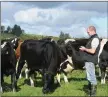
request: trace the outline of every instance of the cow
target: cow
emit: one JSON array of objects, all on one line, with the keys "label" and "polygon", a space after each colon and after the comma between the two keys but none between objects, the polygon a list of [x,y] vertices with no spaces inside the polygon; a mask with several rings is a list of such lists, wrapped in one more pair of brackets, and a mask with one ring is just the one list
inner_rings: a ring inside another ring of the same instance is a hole
[{"label": "cow", "polygon": [[18,41],[21,40],[17,37],[12,37],[14,38],[8,38],[1,40],[4,41],[9,41],[14,49],[15,50],[16,50],[18,46]]},{"label": "cow", "polygon": [[[18,46],[16,50],[15,49],[15,53],[17,60],[16,70],[17,72],[18,63],[20,56],[20,47],[23,42],[24,41],[20,40],[18,42]],[[26,79],[28,79],[28,73],[29,71],[27,67],[27,66],[26,62],[24,66],[25,66],[25,71]],[[22,73],[21,71],[20,78],[22,77]]]},{"label": "cow", "polygon": [[43,93],[47,93],[51,92],[53,87],[54,81],[54,77],[57,73],[58,68],[60,68],[60,64],[62,61],[60,49],[58,45],[53,41],[45,40],[25,40],[22,44],[20,49],[21,53],[21,55],[19,61],[17,72],[17,78],[16,76],[17,82],[19,77],[19,76],[21,72],[21,70],[26,60],[28,66],[30,78],[31,84],[31,86],[34,86],[33,77],[30,76],[35,73],[33,72],[35,71],[39,71],[37,70],[42,69],[42,75],[44,83],[42,91]]},{"label": "cow", "polygon": [[103,39],[101,42],[101,47],[100,45],[101,48],[99,53],[99,57],[98,62],[99,60],[99,65],[101,72],[101,84],[105,84],[105,79],[108,69],[108,40],[107,39]]},{"label": "cow", "polygon": [[3,79],[4,75],[8,76],[11,75],[11,80],[13,92],[15,92],[17,87],[16,82],[16,70],[15,69],[17,60],[16,59],[16,58],[13,46],[12,46],[11,42],[2,40],[1,43],[1,90],[3,93],[3,87],[4,77]]},{"label": "cow", "polygon": [[59,73],[58,71],[57,77],[57,81],[59,84],[60,86],[60,73],[63,73],[63,75],[65,83],[69,82],[68,81],[67,75],[68,73],[73,71],[75,69],[84,69],[84,63],[78,62],[72,58],[75,58],[72,56],[73,55],[66,51],[70,51],[67,49],[68,47],[67,48],[68,44],[72,44],[72,45],[78,53],[79,49],[79,47],[83,45],[84,47],[86,44],[88,39],[78,39],[74,40],[74,39],[60,40],[62,39],[58,40],[58,42],[57,42],[60,47],[61,47],[62,53],[64,53],[64,54],[68,56],[66,58],[65,56],[64,63],[63,61],[60,65]]},{"label": "cow", "polygon": [[[79,53],[80,51],[79,50],[80,46],[85,46],[88,40],[89,39],[77,39],[74,41],[68,41],[66,44],[64,40],[59,40],[58,43],[60,45],[67,45],[66,49],[67,47],[67,53],[68,59],[67,59],[62,63],[60,65],[60,69],[63,73],[65,83],[66,82],[68,82],[67,75],[67,73],[71,71],[72,72],[74,68],[74,70],[77,69],[83,69],[81,70],[85,69],[84,62],[83,62],[79,59],[83,59],[82,58]],[[99,58],[100,54],[102,51],[102,45],[100,45],[100,48],[98,56],[98,64],[96,64],[96,69],[98,66],[99,70],[99,76],[101,73],[99,63]],[[58,73],[57,78],[57,79],[60,85],[60,73]],[[71,47],[73,47],[74,51],[73,49],[74,54],[72,55],[72,53]],[[69,49],[70,47],[70,51],[69,53]],[[73,56],[74,55],[75,55],[77,56]],[[100,40],[102,40],[101,38]],[[77,59],[79,60],[76,60]]]}]

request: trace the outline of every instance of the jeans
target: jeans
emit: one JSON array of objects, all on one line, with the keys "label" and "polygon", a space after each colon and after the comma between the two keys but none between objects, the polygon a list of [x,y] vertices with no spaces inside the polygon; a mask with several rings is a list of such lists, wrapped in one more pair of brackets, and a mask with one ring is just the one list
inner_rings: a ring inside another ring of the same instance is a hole
[{"label": "jeans", "polygon": [[86,73],[87,75],[87,79],[91,84],[96,85],[97,85],[97,82],[95,72],[95,68],[94,63],[90,62],[85,62]]}]

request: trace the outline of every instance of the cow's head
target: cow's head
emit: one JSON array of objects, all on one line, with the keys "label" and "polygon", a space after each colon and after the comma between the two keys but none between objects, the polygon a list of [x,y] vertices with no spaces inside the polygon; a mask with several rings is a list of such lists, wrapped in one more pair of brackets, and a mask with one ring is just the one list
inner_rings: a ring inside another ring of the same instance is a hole
[{"label": "cow's head", "polygon": [[60,64],[60,69],[59,70],[64,72],[67,73],[72,72],[72,71],[74,68],[73,63],[71,63],[67,60],[68,61],[64,61],[64,62]]},{"label": "cow's head", "polygon": [[67,54],[70,56],[72,56],[72,44],[71,43],[73,42],[69,41],[65,46]]},{"label": "cow's head", "polygon": [[5,41],[1,41],[1,55],[2,55],[10,54],[11,50],[10,52],[11,46],[10,42]]},{"label": "cow's head", "polygon": [[16,37],[12,39],[11,42],[13,48],[16,49],[18,46],[18,41],[21,40],[17,37]]}]

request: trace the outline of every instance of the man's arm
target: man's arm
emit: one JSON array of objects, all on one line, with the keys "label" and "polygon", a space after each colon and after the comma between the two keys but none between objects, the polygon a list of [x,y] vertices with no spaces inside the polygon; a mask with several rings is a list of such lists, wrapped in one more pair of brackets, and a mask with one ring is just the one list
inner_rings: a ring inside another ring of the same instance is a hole
[{"label": "man's arm", "polygon": [[85,51],[89,53],[94,54],[96,50],[95,48],[89,49],[85,48]]},{"label": "man's arm", "polygon": [[89,53],[94,54],[99,43],[99,40],[96,38],[94,38],[91,44],[91,47],[93,48],[89,49],[84,47],[80,48],[79,49],[83,51],[85,51]]}]

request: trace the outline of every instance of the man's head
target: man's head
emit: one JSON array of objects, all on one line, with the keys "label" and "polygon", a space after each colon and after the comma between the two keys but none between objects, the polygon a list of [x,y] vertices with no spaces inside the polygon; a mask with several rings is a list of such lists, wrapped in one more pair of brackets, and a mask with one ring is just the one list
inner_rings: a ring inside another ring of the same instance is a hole
[{"label": "man's head", "polygon": [[87,28],[87,32],[90,36],[96,34],[96,28],[94,26],[90,26]]}]

